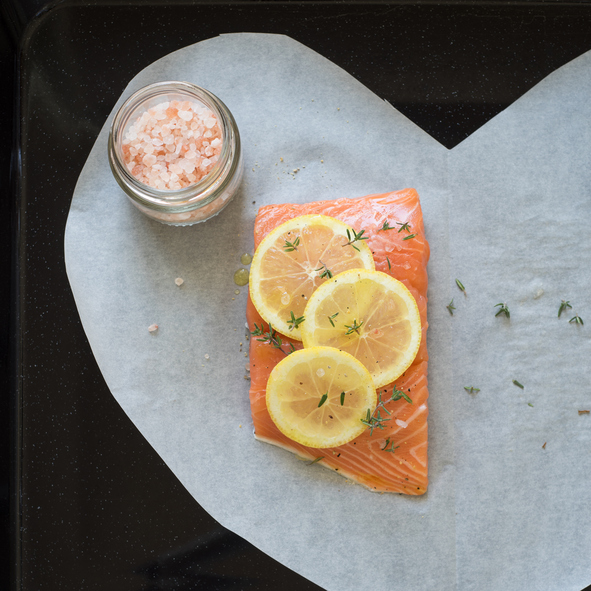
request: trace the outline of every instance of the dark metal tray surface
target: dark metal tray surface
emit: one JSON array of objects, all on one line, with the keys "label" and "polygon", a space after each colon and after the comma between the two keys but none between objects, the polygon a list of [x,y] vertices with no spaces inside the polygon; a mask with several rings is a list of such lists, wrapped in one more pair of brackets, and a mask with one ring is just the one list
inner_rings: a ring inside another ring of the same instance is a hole
[{"label": "dark metal tray surface", "polygon": [[1,177],[2,263],[6,281],[2,282],[2,384],[10,386],[2,396],[2,445],[12,462],[3,461],[3,475],[9,474],[13,501],[8,511],[8,478],[3,478],[3,525],[11,525],[2,542],[11,549],[0,587],[28,591],[64,589],[126,591],[277,589],[305,591],[320,588],[292,572],[217,523],[188,494],[118,406],[106,386],[85,338],[66,276],[63,251],[64,228],[75,184],[98,132],[126,84],[139,70],[172,51],[226,32],[263,32],[287,34],[338,64],[447,147],[453,147],[555,69],[591,48],[591,6],[589,2],[511,2],[221,1],[72,1],[53,2],[6,0],[0,12],[3,77],[1,131],[15,142],[2,145]]}]

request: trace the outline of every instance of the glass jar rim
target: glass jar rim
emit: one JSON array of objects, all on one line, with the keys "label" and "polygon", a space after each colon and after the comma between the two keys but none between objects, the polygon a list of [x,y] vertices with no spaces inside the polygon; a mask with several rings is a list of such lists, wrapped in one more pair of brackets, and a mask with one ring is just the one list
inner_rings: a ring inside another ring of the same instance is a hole
[{"label": "glass jar rim", "polygon": [[[240,150],[238,134],[236,124],[228,108],[216,95],[205,89],[189,82],[181,81],[163,81],[144,86],[129,97],[117,111],[110,127],[108,143],[109,161],[117,180],[122,179],[127,186],[133,188],[133,197],[148,206],[164,210],[193,205],[200,207],[207,204],[211,200],[206,196],[225,179],[219,179],[235,151],[231,144],[233,138],[237,143],[237,149]],[[220,156],[211,171],[199,181],[178,190],[164,190],[151,187],[134,177],[123,162],[119,146],[120,139],[130,122],[131,116],[140,109],[142,104],[161,96],[174,93],[181,94],[198,101],[214,112],[222,129],[222,144]]]}]

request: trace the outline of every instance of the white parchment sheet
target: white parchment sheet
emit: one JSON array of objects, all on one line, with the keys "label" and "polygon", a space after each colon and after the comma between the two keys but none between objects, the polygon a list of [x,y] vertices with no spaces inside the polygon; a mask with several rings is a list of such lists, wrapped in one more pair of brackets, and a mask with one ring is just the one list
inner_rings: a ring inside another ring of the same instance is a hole
[{"label": "white parchment sheet", "polygon": [[[197,501],[217,520],[281,562],[330,591],[401,590],[579,591],[591,582],[591,416],[577,411],[591,408],[590,370],[591,276],[591,53],[561,68],[450,152],[331,62],[285,36],[254,34],[224,35],[175,52],[136,75],[115,109],[139,87],[162,80],[187,80],[211,90],[227,104],[237,120],[243,143],[246,172],[241,190],[220,216],[190,228],[168,227],[149,220],[130,205],[111,175],[107,160],[108,118],[77,183],[67,224],[65,247],[67,270],[84,328],[109,388],[126,413]],[[414,186],[421,196],[427,235],[431,245],[428,344],[430,356],[429,491],[422,497],[376,494],[253,438],[246,375],[245,310],[247,287],[236,294],[233,279],[243,253],[252,251],[254,218],[260,205],[360,196]],[[507,303],[511,317],[495,316],[499,302]],[[556,316],[562,298],[573,305],[560,319]],[[455,286],[456,277],[466,286],[466,296]],[[456,309],[452,317],[446,307],[453,297]],[[568,323],[577,313],[587,324]],[[156,333],[147,332],[153,322],[160,326]],[[481,391],[469,394],[466,385]]]}]

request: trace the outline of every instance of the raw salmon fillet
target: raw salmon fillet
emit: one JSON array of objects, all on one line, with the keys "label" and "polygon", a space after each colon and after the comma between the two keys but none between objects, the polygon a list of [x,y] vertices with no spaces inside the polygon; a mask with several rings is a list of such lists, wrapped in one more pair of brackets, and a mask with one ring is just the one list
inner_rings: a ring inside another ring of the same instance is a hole
[{"label": "raw salmon fillet", "polygon": [[[425,493],[428,485],[427,438],[428,395],[427,380],[428,356],[426,342],[427,320],[427,264],[429,257],[429,246],[424,234],[422,213],[417,192],[413,188],[400,191],[354,199],[341,199],[303,204],[283,204],[266,206],[260,209],[255,222],[254,237],[256,247],[271,230],[292,218],[306,214],[321,214],[336,218],[348,224],[358,232],[363,229],[369,237],[368,244],[373,254],[377,270],[391,275],[405,284],[417,301],[422,323],[422,341],[416,358],[405,374],[395,381],[397,389],[402,390],[412,399],[412,405],[403,399],[387,403],[386,407],[391,414],[383,429],[368,430],[352,441],[336,448],[316,449],[301,445],[283,435],[274,424],[267,411],[265,396],[267,380],[274,366],[286,356],[283,352],[266,343],[250,338],[250,403],[256,438],[278,446],[310,461],[322,456],[318,463],[374,491],[421,495]],[[247,308],[247,319],[250,330],[264,322],[249,298]],[[390,398],[394,383],[379,389],[384,401]],[[299,350],[303,343],[282,337],[286,353],[290,342]],[[408,223],[414,238],[402,240],[410,235],[406,230],[398,231],[401,226],[395,222]],[[386,220],[397,229],[378,231]],[[389,438],[388,449],[395,448],[394,452],[383,451]],[[381,410],[381,416],[389,416]]]}]

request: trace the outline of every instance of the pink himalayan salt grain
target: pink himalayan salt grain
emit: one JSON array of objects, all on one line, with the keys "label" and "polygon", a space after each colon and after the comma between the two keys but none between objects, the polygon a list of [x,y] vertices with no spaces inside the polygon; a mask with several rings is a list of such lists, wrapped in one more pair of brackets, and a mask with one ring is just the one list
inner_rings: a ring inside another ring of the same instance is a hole
[{"label": "pink himalayan salt grain", "polygon": [[144,112],[129,128],[122,143],[123,159],[129,171],[141,182],[151,187],[163,190],[178,190],[200,181],[209,173],[217,161],[222,148],[222,133],[214,113],[204,106],[187,101],[171,101],[162,103]]}]

